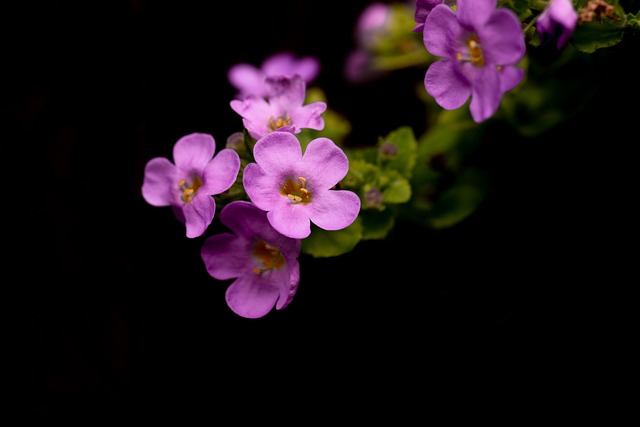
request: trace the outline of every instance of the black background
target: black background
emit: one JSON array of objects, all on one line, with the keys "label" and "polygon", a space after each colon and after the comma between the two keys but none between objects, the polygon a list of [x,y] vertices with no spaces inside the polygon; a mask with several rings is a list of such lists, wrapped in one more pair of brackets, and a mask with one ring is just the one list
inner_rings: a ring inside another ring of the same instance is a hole
[{"label": "black background", "polygon": [[[367,1],[298,1],[246,3],[130,0],[93,2],[54,0],[24,3],[3,13],[12,26],[4,26],[5,83],[2,91],[3,145],[10,155],[8,234],[17,234],[18,242],[9,250],[18,257],[9,282],[26,293],[26,307],[19,318],[27,331],[21,344],[29,370],[19,393],[26,411],[37,414],[103,414],[136,410],[182,410],[190,399],[216,392],[228,395],[264,393],[289,375],[310,386],[329,387],[335,393],[390,393],[392,387],[380,388],[377,382],[427,379],[451,353],[470,361],[495,350],[499,362],[515,366],[524,354],[548,361],[584,338],[609,336],[607,315],[612,288],[629,282],[619,275],[622,258],[609,265],[605,260],[631,230],[624,220],[632,214],[628,202],[629,144],[637,144],[637,107],[628,105],[628,87],[638,76],[631,52],[637,52],[637,37],[613,49],[600,70],[607,83],[580,115],[540,139],[526,140],[503,134],[485,149],[500,186],[472,216],[453,228],[430,233],[401,222],[387,240],[363,242],[351,253],[332,259],[301,258],[301,286],[290,307],[255,320],[239,318],[228,309],[223,298],[226,285],[209,277],[199,256],[202,239],[188,239],[170,209],[153,208],[141,198],[144,164],[156,155],[170,158],[174,141],[191,132],[211,133],[220,147],[230,133],[240,130],[241,120],[228,106],[234,91],[225,78],[229,67],[241,61],[257,65],[274,52],[284,50],[320,58],[323,65],[316,84],[325,89],[330,107],[346,115],[354,125],[350,143],[369,143],[401,125],[413,125],[417,135],[424,130],[424,108],[413,92],[425,70],[411,69],[372,83],[351,87],[342,78],[342,60],[353,47],[352,26]],[[585,299],[594,283],[598,300]]]}]

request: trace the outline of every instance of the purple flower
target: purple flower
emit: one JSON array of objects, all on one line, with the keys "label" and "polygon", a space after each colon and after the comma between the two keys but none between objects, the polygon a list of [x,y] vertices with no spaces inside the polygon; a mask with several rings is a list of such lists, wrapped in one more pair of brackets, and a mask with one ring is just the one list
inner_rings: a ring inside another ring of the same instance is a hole
[{"label": "purple flower", "polygon": [[364,9],[358,18],[355,29],[355,34],[360,47],[366,49],[371,49],[375,47],[379,40],[385,37],[388,30],[387,28],[391,14],[389,5],[377,2],[369,5]]},{"label": "purple flower", "polygon": [[267,99],[251,95],[241,100],[235,99],[230,102],[231,108],[242,117],[244,126],[253,138],[258,139],[276,130],[294,133],[300,133],[303,127],[318,130],[324,129],[324,120],[322,116],[327,107],[325,102],[319,101],[304,105],[306,90],[306,84],[299,75],[291,77],[272,77],[265,79],[266,87],[269,95]]},{"label": "purple flower", "polygon": [[265,78],[275,76],[286,76],[290,77],[297,74],[302,78],[305,83],[309,83],[317,77],[320,69],[320,63],[318,59],[310,56],[296,58],[291,52],[279,52],[267,58],[259,68],[247,63],[243,63],[237,64],[231,67],[228,72],[228,80],[239,92],[237,98],[243,98],[250,95],[261,97],[267,96],[267,89],[265,86]]},{"label": "purple flower", "polygon": [[424,24],[426,19],[428,15],[434,7],[440,4],[445,4],[450,6],[455,4],[457,0],[416,0],[416,10],[414,16],[414,20],[417,24],[412,31],[415,32],[422,32],[424,28]]},{"label": "purple flower", "polygon": [[555,40],[557,49],[560,50],[567,42],[575,29],[578,19],[578,15],[573,6],[571,0],[552,0],[537,19],[536,26],[539,33],[541,44],[543,46]]},{"label": "purple flower", "polygon": [[173,157],[175,165],[167,158],[159,157],[149,160],[145,166],[142,193],[146,202],[154,206],[171,206],[178,219],[185,224],[187,237],[192,238],[202,235],[214,217],[216,206],[213,196],[229,189],[236,180],[240,167],[239,155],[232,149],[222,149],[214,158],[215,140],[211,135],[200,133],[193,133],[178,139],[173,148]]},{"label": "purple flower", "polygon": [[267,217],[272,226],[281,233],[291,238],[302,239],[310,236],[310,222],[325,230],[338,230],[347,227],[357,218],[360,208],[360,199],[353,191],[333,189],[347,174],[349,167],[348,159],[344,152],[330,139],[322,137],[310,141],[303,155],[300,143],[294,134],[286,132],[273,132],[258,140],[254,147],[254,156],[256,163],[250,163],[244,168],[243,183],[246,193],[255,205],[268,212]]},{"label": "purple flower", "polygon": [[427,16],[423,33],[424,46],[433,55],[443,58],[430,64],[424,82],[426,90],[443,109],[451,110],[459,108],[471,97],[470,110],[473,120],[479,123],[491,117],[499,107],[503,94],[517,85],[524,76],[524,70],[515,66],[525,56],[526,48],[520,21],[512,10],[505,8],[496,8],[496,0],[458,0],[456,12],[444,4],[435,6]]},{"label": "purple flower", "polygon": [[235,279],[226,290],[225,299],[232,311],[245,318],[258,318],[267,314],[274,306],[278,310],[282,309],[290,303],[296,293],[300,278],[300,271],[298,259],[301,247],[300,241],[286,237],[274,230],[269,223],[265,212],[247,201],[232,201],[220,211],[220,221],[233,233],[224,233],[211,236],[206,239],[201,250],[201,256],[210,275],[219,280]]}]

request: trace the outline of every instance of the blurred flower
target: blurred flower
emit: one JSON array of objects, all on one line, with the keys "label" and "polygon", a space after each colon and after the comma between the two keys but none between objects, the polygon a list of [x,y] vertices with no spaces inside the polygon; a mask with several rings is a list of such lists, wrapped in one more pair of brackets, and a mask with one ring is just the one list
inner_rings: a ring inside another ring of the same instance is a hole
[{"label": "blurred flower", "polygon": [[423,34],[425,47],[431,54],[442,58],[429,65],[424,81],[426,90],[443,109],[451,110],[459,108],[471,97],[470,111],[474,121],[481,122],[492,116],[500,105],[503,94],[517,85],[524,76],[524,70],[515,66],[525,56],[526,48],[520,21],[512,10],[504,8],[496,8],[496,0],[457,0],[456,13],[447,5],[438,5],[433,8],[426,19]]},{"label": "blurred flower", "polygon": [[157,157],[148,161],[145,167],[142,189],[142,195],[146,202],[154,206],[171,206],[176,216],[186,227],[186,237],[193,238],[202,235],[211,222],[215,214],[216,206],[213,196],[229,189],[237,178],[240,167],[239,155],[233,149],[223,148],[214,158],[215,148],[215,140],[211,135],[200,133],[193,133],[178,139],[173,148],[174,165],[168,158]]},{"label": "blurred flower", "polygon": [[571,0],[552,0],[543,11],[538,18],[536,22],[536,26],[539,33],[541,45],[543,46],[553,41],[556,41],[556,47],[559,51],[567,42],[575,29],[578,19],[578,15],[572,4]]},{"label": "blurred flower", "polygon": [[297,75],[292,77],[270,77],[266,79],[265,84],[268,95],[267,99],[251,95],[241,100],[235,99],[230,102],[231,108],[243,118],[243,124],[251,137],[258,139],[276,130],[294,133],[299,133],[303,127],[321,131],[325,125],[322,116],[327,107],[325,102],[319,101],[304,105],[306,93],[306,85],[301,76]]},{"label": "blurred flower", "polygon": [[375,2],[368,5],[359,16],[354,29],[355,48],[345,58],[343,76],[351,83],[365,83],[384,76],[393,70],[418,66],[423,66],[429,59],[422,42],[421,35],[411,32],[415,7],[407,2],[394,2],[389,4]]},{"label": "blurred flower", "polygon": [[417,32],[422,32],[424,28],[424,24],[427,17],[431,10],[436,6],[440,4],[445,4],[451,6],[455,4],[457,0],[416,0],[414,20],[417,24],[412,31]]},{"label": "blurred flower", "polygon": [[291,238],[302,239],[310,236],[310,222],[325,230],[338,230],[347,227],[357,218],[360,208],[360,200],[357,194],[351,191],[333,189],[347,174],[349,167],[349,161],[346,155],[332,140],[322,137],[309,141],[303,156],[301,145],[295,135],[287,132],[273,132],[258,140],[254,147],[255,163],[250,163],[244,168],[243,182],[247,195],[259,208],[268,212],[267,217],[272,226],[281,233]]},{"label": "blurred flower", "polygon": [[279,233],[269,224],[265,212],[249,202],[240,200],[229,203],[220,212],[221,223],[230,229],[231,233],[224,233],[211,236],[206,239],[201,250],[201,256],[209,274],[216,279],[221,280],[235,279],[226,290],[225,299],[231,310],[242,317],[257,318],[264,316],[275,307],[278,311],[287,306],[295,295],[300,279],[300,269],[298,259],[300,252],[300,240],[291,239]]},{"label": "blurred flower", "polygon": [[249,95],[260,97],[264,97],[268,95],[268,89],[265,84],[265,78],[275,76],[284,76],[291,77],[295,75],[299,75],[305,83],[310,83],[316,78],[320,70],[320,63],[317,58],[309,56],[297,58],[291,52],[279,52],[267,58],[259,68],[247,63],[240,63],[231,67],[228,72],[228,80],[239,92],[236,97],[241,99]]}]

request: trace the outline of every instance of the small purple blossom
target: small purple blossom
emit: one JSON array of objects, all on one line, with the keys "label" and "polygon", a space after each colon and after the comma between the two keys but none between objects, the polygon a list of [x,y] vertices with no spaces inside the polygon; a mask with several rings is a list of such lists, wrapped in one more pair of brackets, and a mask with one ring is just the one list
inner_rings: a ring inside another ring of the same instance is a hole
[{"label": "small purple blossom", "polygon": [[538,18],[536,24],[542,46],[546,45],[551,42],[556,40],[556,47],[559,51],[566,44],[575,29],[578,19],[578,15],[570,0],[552,0],[543,11]]},{"label": "small purple blossom", "polygon": [[298,259],[301,248],[300,240],[292,239],[280,234],[270,225],[265,212],[249,202],[240,200],[229,203],[220,211],[220,221],[233,233],[224,233],[211,236],[206,239],[201,250],[201,257],[209,274],[214,278],[220,280],[235,279],[226,290],[225,297],[227,304],[232,311],[245,318],[258,318],[264,316],[274,308],[278,310],[285,308],[292,300],[297,290],[300,279],[300,269]]},{"label": "small purple blossom", "polygon": [[417,0],[415,5],[416,9],[414,16],[414,20],[417,24],[412,31],[415,32],[422,32],[424,28],[424,24],[428,15],[434,7],[440,4],[445,4],[450,6],[455,4],[457,0]]},{"label": "small purple blossom", "polygon": [[524,77],[524,70],[516,66],[522,59],[527,51],[520,21],[512,10],[505,8],[496,8],[497,0],[458,0],[455,13],[449,6],[443,4],[435,6],[426,18],[423,36],[425,47],[431,54],[443,58],[432,63],[427,70],[424,82],[426,90],[442,108],[449,110],[458,109],[471,97],[470,110],[473,120],[479,123],[491,117],[499,107],[503,94],[516,86]]},{"label": "small purple blossom", "polygon": [[236,180],[240,167],[239,155],[232,149],[222,149],[214,158],[215,148],[215,140],[211,135],[200,133],[193,133],[178,139],[173,148],[173,157],[175,164],[165,157],[157,157],[148,161],[145,167],[142,189],[142,195],[146,202],[154,206],[171,206],[176,216],[186,227],[186,237],[193,238],[202,235],[212,221],[215,214],[216,206],[213,196],[228,190]]},{"label": "small purple blossom", "polygon": [[269,95],[267,99],[251,95],[241,100],[235,99],[230,102],[231,108],[242,117],[244,126],[252,138],[258,139],[276,130],[293,133],[300,133],[303,127],[318,130],[324,129],[324,120],[322,116],[327,107],[325,102],[319,101],[304,105],[306,90],[306,84],[299,75],[291,77],[271,77],[266,79],[266,88]]},{"label": "small purple blossom", "polygon": [[380,39],[385,37],[390,17],[390,6],[383,3],[376,2],[367,6],[361,13],[356,23],[355,30],[355,36],[360,47],[366,49],[371,49],[378,43]]},{"label": "small purple blossom", "polygon": [[265,85],[265,79],[269,77],[280,76],[285,76],[290,77],[294,75],[298,75],[307,83],[312,82],[318,76],[320,69],[320,63],[318,59],[314,57],[308,56],[297,58],[290,52],[279,52],[269,57],[262,63],[260,68],[247,63],[240,63],[233,66],[229,69],[227,76],[229,81],[239,92],[236,97],[241,99],[249,95],[260,97],[266,97],[269,91]]},{"label": "small purple blossom", "polygon": [[330,139],[322,137],[312,140],[306,147],[304,154],[296,136],[287,132],[273,132],[258,140],[254,147],[255,163],[250,163],[244,168],[243,183],[246,193],[255,205],[268,212],[267,217],[272,226],[281,233],[291,238],[300,239],[308,237],[311,232],[310,226],[312,222],[320,228],[327,230],[339,230],[351,225],[358,215],[360,208],[360,198],[353,191],[333,189],[348,174],[349,162],[345,153]]}]

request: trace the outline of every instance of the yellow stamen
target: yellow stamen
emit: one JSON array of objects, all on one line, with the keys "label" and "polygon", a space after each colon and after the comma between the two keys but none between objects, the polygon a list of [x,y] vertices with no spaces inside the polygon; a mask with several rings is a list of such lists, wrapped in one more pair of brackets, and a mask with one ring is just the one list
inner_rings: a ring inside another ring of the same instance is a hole
[{"label": "yellow stamen", "polygon": [[269,128],[273,131],[274,131],[281,128],[281,127],[288,126],[291,124],[291,118],[287,115],[285,114],[277,118],[274,118],[273,116],[269,118]]},{"label": "yellow stamen", "polygon": [[262,264],[262,269],[255,265],[253,268],[253,272],[258,275],[266,271],[271,270],[278,269],[285,265],[285,260],[279,249],[261,240],[254,246],[253,254]]},{"label": "yellow stamen", "polygon": [[298,181],[296,181],[292,178],[287,178],[280,190],[280,194],[289,198],[290,201],[295,204],[302,203],[307,203],[311,202],[311,192],[306,188],[307,180],[303,177],[298,177]]},{"label": "yellow stamen", "polygon": [[463,55],[461,51],[456,54],[456,58],[460,61],[467,61],[478,67],[483,67],[485,64],[482,48],[476,35],[471,33],[466,43],[468,55]]},{"label": "yellow stamen", "polygon": [[181,196],[181,200],[185,203],[191,202],[196,195],[198,190],[203,184],[202,179],[196,176],[192,180],[190,184],[183,179],[178,182],[178,186],[182,192]]}]

